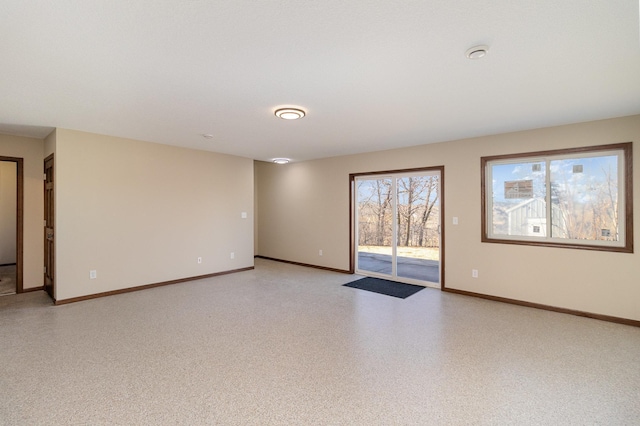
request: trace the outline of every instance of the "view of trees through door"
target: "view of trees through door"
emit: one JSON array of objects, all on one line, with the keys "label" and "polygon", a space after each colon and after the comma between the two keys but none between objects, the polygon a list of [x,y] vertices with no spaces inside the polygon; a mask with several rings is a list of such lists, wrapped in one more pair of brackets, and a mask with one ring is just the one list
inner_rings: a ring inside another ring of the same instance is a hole
[{"label": "view of trees through door", "polygon": [[359,177],[355,179],[357,249],[356,272],[367,275],[378,275],[396,278],[400,281],[440,285],[440,172],[434,171],[417,173]]}]

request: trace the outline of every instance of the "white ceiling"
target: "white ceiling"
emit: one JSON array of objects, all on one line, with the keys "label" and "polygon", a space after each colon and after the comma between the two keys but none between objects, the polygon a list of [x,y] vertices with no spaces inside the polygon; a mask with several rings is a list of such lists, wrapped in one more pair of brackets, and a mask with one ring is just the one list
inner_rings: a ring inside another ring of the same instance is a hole
[{"label": "white ceiling", "polygon": [[[640,113],[640,42],[638,0],[251,0],[55,0],[4,0],[0,1],[0,132],[43,138],[53,126],[220,152],[263,160],[279,157],[303,160],[407,146]],[[272,112],[280,105],[300,105],[309,113],[300,121],[278,120]],[[465,50],[477,44],[490,45],[489,55],[480,60],[465,59]],[[214,139],[201,137],[210,132]]]}]

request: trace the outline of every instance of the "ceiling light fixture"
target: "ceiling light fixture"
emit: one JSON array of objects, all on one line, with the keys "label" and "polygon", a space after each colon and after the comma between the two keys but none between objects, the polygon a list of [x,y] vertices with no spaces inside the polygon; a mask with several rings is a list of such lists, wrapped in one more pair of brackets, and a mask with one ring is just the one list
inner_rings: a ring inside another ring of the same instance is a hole
[{"label": "ceiling light fixture", "polygon": [[475,46],[471,48],[466,51],[466,57],[469,59],[479,59],[487,55],[489,48],[490,47],[483,45],[479,45],[481,46]]},{"label": "ceiling light fixture", "polygon": [[213,139],[214,137],[214,135],[210,134],[202,134],[201,136],[206,139]]},{"label": "ceiling light fixture", "polygon": [[275,115],[281,119],[290,120],[294,120],[302,118],[307,114],[304,110],[297,108],[280,108],[275,111]]},{"label": "ceiling light fixture", "polygon": [[291,161],[289,159],[285,158],[276,158],[272,160],[272,161],[277,164],[287,164]]}]

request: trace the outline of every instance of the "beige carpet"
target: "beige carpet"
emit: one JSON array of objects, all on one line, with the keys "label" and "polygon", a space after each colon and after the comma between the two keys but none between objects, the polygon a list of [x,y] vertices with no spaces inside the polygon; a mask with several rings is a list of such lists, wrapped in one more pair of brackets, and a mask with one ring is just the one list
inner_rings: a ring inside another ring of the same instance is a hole
[{"label": "beige carpet", "polygon": [[610,425],[638,425],[640,417],[640,328],[451,294],[428,288],[404,300],[341,286],[359,277],[256,259],[256,270],[54,307],[43,291],[0,297],[0,425]]},{"label": "beige carpet", "polygon": [[14,294],[16,291],[16,265],[10,265],[8,266],[0,266],[0,296],[11,294]]}]

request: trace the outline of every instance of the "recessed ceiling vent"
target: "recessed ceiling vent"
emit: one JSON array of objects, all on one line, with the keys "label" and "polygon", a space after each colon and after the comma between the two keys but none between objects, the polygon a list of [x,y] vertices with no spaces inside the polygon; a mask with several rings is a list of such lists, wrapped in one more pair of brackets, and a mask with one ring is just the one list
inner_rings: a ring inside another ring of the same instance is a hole
[{"label": "recessed ceiling vent", "polygon": [[482,58],[487,55],[489,48],[488,46],[482,45],[480,46],[475,46],[471,48],[466,51],[466,57],[469,59],[478,59]]}]

